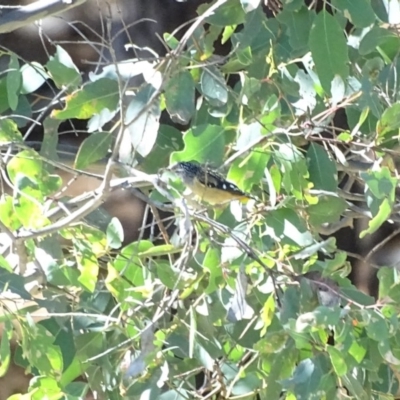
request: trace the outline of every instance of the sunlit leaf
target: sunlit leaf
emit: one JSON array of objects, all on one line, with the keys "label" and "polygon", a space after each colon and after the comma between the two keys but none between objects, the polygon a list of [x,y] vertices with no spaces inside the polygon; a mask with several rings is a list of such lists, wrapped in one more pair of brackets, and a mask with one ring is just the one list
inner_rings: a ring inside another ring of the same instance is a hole
[{"label": "sunlit leaf", "polygon": [[62,110],[53,110],[51,115],[53,118],[62,120],[72,118],[87,119],[96,114],[99,114],[104,108],[108,108],[111,111],[117,109],[119,97],[118,84],[116,81],[105,78],[100,80],[87,84],[80,89],[70,94],[66,99],[66,107]]},{"label": "sunlit leaf", "polygon": [[0,122],[0,142],[17,142],[22,141],[22,136],[16,124],[10,119],[1,119]]},{"label": "sunlit leaf", "polygon": [[153,99],[155,88],[151,85],[147,85],[135,95],[130,102],[126,110],[125,119],[126,128],[124,132],[124,136],[120,151],[120,159],[128,161],[137,152],[144,157],[150,153],[156,141],[160,124],[159,120],[161,112],[160,108],[159,99]]},{"label": "sunlit leaf", "polygon": [[177,152],[173,152],[171,156],[171,162],[174,163],[180,161],[190,161],[192,160],[204,163],[210,163],[218,166],[222,162],[225,143],[225,136],[227,131],[222,126],[210,125],[200,125],[191,129],[184,134],[183,138],[185,145],[184,150]]},{"label": "sunlit leaf", "polygon": [[122,242],[124,238],[124,233],[123,228],[120,221],[116,218],[114,217],[111,221],[107,228],[106,234],[107,236],[107,243],[110,248],[117,248],[121,247]]},{"label": "sunlit leaf", "polygon": [[389,132],[394,130],[400,128],[400,103],[396,103],[391,106],[385,110],[381,118],[378,122],[377,127],[377,133],[380,135],[384,135]]},{"label": "sunlit leaf", "polygon": [[24,94],[32,93],[42,86],[43,84],[49,77],[47,73],[42,65],[36,62],[33,62],[29,64],[24,64],[20,69],[22,77],[22,82],[21,93]]}]

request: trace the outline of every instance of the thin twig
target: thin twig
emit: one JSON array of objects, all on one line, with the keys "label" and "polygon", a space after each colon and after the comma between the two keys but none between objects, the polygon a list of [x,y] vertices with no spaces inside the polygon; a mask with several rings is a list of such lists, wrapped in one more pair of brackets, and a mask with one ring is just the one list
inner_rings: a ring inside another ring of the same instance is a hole
[{"label": "thin twig", "polygon": [[399,228],[395,230],[392,233],[386,237],[371,249],[366,256],[364,260],[365,264],[369,264],[370,257],[371,258],[372,258],[374,254],[378,251],[386,244],[395,237],[400,234],[400,228]]}]

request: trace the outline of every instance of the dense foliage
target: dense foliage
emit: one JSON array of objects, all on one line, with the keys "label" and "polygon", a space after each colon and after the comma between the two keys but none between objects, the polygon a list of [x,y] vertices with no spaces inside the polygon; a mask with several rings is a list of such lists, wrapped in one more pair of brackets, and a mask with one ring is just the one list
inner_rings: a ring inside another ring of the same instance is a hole
[{"label": "dense foliage", "polygon": [[[60,45],[45,65],[25,61],[4,49],[1,54],[4,67],[0,77],[0,138],[3,193],[0,202],[1,236],[0,280],[4,299],[20,297],[30,305],[15,312],[4,308],[2,319],[9,334],[3,334],[0,347],[0,374],[6,373],[10,358],[11,323],[19,324],[21,348],[15,358],[34,374],[30,390],[32,399],[78,399],[89,387],[105,399],[257,399],[391,399],[399,390],[400,352],[400,280],[396,268],[382,267],[379,271],[379,294],[377,300],[361,292],[347,279],[351,269],[347,253],[338,249],[333,234],[361,219],[369,219],[361,237],[375,233],[386,220],[398,222],[397,153],[400,122],[399,37],[393,25],[400,23],[400,10],[393,0],[331,0],[318,11],[301,0],[285,0],[275,18],[268,18],[259,0],[220,0],[199,7],[199,18],[182,32],[164,33],[167,55],[122,61],[114,59],[112,51],[103,53],[96,69],[86,80]],[[196,160],[220,169],[243,190],[255,194],[261,200],[244,208],[234,202],[226,207],[212,208],[185,200],[183,183],[163,169],[180,160]],[[148,200],[154,220],[149,236],[139,235],[135,243],[124,243],[121,223],[98,209],[110,192],[123,187]],[[79,175],[108,155],[99,189],[73,198],[64,198],[59,170],[66,169]],[[72,165],[67,167],[56,152],[61,123],[73,119],[88,120],[87,133]],[[25,276],[33,268],[43,287],[39,295],[29,290]],[[41,149],[33,149],[27,142],[37,124],[44,132]],[[46,315],[40,322],[32,316],[40,308]],[[163,220],[156,209],[175,215]],[[111,46],[115,38],[107,36],[101,44]],[[88,383],[74,381],[84,373]],[[160,123],[161,114],[170,118],[168,123]],[[342,124],[336,121],[340,109]]]}]

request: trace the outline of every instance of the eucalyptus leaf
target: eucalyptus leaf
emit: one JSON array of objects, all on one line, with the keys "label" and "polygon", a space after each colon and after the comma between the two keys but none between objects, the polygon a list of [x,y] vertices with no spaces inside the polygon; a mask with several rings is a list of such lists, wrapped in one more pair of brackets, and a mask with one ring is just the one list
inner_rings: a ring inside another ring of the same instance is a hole
[{"label": "eucalyptus leaf", "polygon": [[15,111],[18,105],[19,95],[21,88],[22,76],[20,70],[19,62],[17,57],[15,54],[11,54],[9,65],[9,71],[7,75],[7,87],[8,103],[10,108]]},{"label": "eucalyptus leaf", "polygon": [[50,57],[50,60],[46,63],[46,68],[50,76],[59,88],[63,87],[64,85],[68,87],[69,91],[70,91],[78,87],[82,83],[82,78],[77,68],[73,62],[69,54],[60,46],[56,46],[56,52],[54,56]]},{"label": "eucalyptus leaf", "polygon": [[346,79],[349,73],[348,66],[348,52],[344,33],[336,19],[325,10],[317,14],[311,29],[309,43],[316,69],[325,92],[330,93],[332,80],[338,75],[342,77],[342,79]]},{"label": "eucalyptus leaf", "polygon": [[132,98],[127,108],[125,116],[125,122],[126,128],[124,132],[124,136],[120,151],[120,156],[122,160],[128,160],[137,152],[144,157],[148,155],[152,150],[157,138],[159,126],[159,120],[161,112],[160,107],[159,100],[153,98],[156,89],[151,85],[147,84],[136,94]]},{"label": "eucalyptus leaf", "polygon": [[118,105],[118,84],[116,81],[104,78],[95,82],[86,84],[81,88],[77,90],[68,97],[67,96],[66,107],[62,110],[53,110],[51,115],[53,118],[63,120],[71,118],[86,119],[98,114],[105,108],[107,108],[111,111],[115,110]]},{"label": "eucalyptus leaf", "polygon": [[213,67],[209,67],[204,69],[201,77],[201,90],[204,95],[211,105],[216,106],[222,106],[226,104],[228,100],[228,89],[225,82],[225,78],[217,68]]},{"label": "eucalyptus leaf", "polygon": [[75,168],[83,170],[88,166],[104,158],[107,154],[110,148],[113,138],[111,132],[95,132],[97,133],[92,133],[89,137],[85,139],[80,147],[75,160]]},{"label": "eucalyptus leaf", "polygon": [[169,80],[165,95],[167,109],[173,121],[182,124],[187,124],[193,115],[195,110],[195,85],[191,74],[187,71],[180,71]]}]

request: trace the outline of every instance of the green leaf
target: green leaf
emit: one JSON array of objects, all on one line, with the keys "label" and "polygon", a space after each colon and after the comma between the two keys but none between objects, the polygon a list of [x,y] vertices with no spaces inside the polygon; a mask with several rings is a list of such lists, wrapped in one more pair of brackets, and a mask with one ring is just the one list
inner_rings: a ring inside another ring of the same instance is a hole
[{"label": "green leaf", "polygon": [[344,80],[348,77],[349,70],[347,65],[349,61],[346,40],[344,33],[337,19],[324,10],[319,13],[315,19],[311,29],[309,44],[317,72],[322,86],[326,93],[331,93],[331,81],[338,75]]},{"label": "green leaf", "polygon": [[14,111],[10,110],[9,112],[5,113],[4,112],[4,116],[8,116],[13,119],[19,128],[25,127],[25,126],[29,124],[30,119],[32,119],[32,109],[31,104],[26,96],[19,96],[17,108]]},{"label": "green leaf", "polygon": [[[135,286],[140,287],[144,285],[144,279],[143,272],[141,268],[142,264],[142,260],[138,257],[138,253],[143,252],[150,249],[155,246],[151,242],[146,240],[141,241],[132,243],[122,249],[121,253],[117,256],[113,264],[116,271],[128,279],[130,286]],[[126,290],[116,279],[117,290]]]},{"label": "green leaf", "polygon": [[[243,9],[239,0],[231,0],[224,3],[210,16],[206,20],[207,23],[221,27],[233,25],[237,25],[243,23],[246,15]],[[207,3],[208,4],[203,4],[198,7],[197,11],[200,16],[202,14],[212,5]]]},{"label": "green leaf", "polygon": [[[3,257],[5,256],[0,255],[0,268],[2,268],[9,272],[12,272],[13,270],[11,266],[8,261]],[[2,217],[1,212],[1,208],[0,209],[0,217],[2,222],[4,223]],[[1,206],[1,204],[0,202],[0,208]]]},{"label": "green leaf", "polygon": [[9,109],[9,103],[7,91],[7,77],[2,78],[4,79],[0,79],[0,112],[2,113],[7,110]]},{"label": "green leaf", "polygon": [[178,253],[182,250],[180,248],[175,246],[172,244],[163,244],[161,245],[157,245],[143,251],[138,252],[138,257],[144,258],[147,257],[156,257],[168,255],[176,253]]},{"label": "green leaf", "polygon": [[119,96],[118,83],[110,79],[104,78],[88,84],[66,97],[66,107],[62,110],[53,110],[51,114],[52,118],[63,120],[72,118],[83,119],[87,119],[96,114],[99,114],[105,107],[111,111],[116,109],[119,103]]},{"label": "green leaf", "polygon": [[[332,236],[333,237],[329,237],[326,241],[318,242],[310,246],[306,247],[300,251],[295,254],[294,258],[297,259],[307,259],[311,257],[313,255],[320,251],[325,251],[330,252],[336,250],[336,239]],[[329,260],[333,264],[337,264],[339,260]],[[330,265],[327,263],[326,268]],[[330,267],[334,269],[334,266]],[[336,256],[339,258],[339,255]]]},{"label": "green leaf", "polygon": [[306,177],[308,177],[308,171],[305,159],[300,151],[291,143],[286,143],[279,146],[279,148],[274,152],[273,156],[276,162],[279,166],[282,174],[282,185],[281,189],[285,189],[287,193],[291,193],[298,199],[303,200],[304,197],[303,192],[309,188],[309,183]]},{"label": "green leaf", "polygon": [[383,108],[377,93],[374,93],[374,87],[367,77],[363,77],[361,81],[362,83],[362,95],[360,99],[359,104],[360,109],[369,108],[371,111],[374,117],[378,119],[381,118],[382,112],[383,112]]},{"label": "green leaf", "polygon": [[192,128],[184,134],[183,138],[185,145],[184,151],[174,152],[171,155],[171,163],[175,163],[179,161],[197,161],[201,163],[210,163],[215,167],[222,164],[225,146],[225,137],[228,131],[224,127],[215,125],[201,125]]},{"label": "green leaf", "polygon": [[295,394],[297,400],[305,400],[314,397],[312,396],[317,394],[317,390],[319,386],[321,377],[324,371],[319,366],[315,359],[309,359],[302,360],[297,366],[295,370],[292,378],[287,379],[282,382],[284,387],[285,388],[291,391]]},{"label": "green leaf", "polygon": [[309,221],[311,225],[316,226],[321,225],[325,223],[331,223],[339,221],[343,212],[347,209],[347,204],[345,200],[341,198],[336,196],[324,195],[320,195],[318,198],[318,203],[310,205],[307,209],[307,212],[309,216]]},{"label": "green leaf", "polygon": [[395,190],[398,180],[391,176],[390,170],[384,166],[381,170],[377,171],[364,172],[360,174],[366,184],[368,189],[365,194],[369,208],[370,208],[373,217],[369,222],[368,228],[360,233],[361,238],[365,236],[366,234],[375,232],[388,218],[391,215],[393,202],[394,202]]},{"label": "green leaf", "polygon": [[251,49],[249,46],[237,52],[237,56],[238,60],[241,64],[241,65],[246,66],[251,64],[253,60]]},{"label": "green leaf", "polygon": [[201,86],[201,91],[208,101],[212,106],[220,107],[226,104],[228,100],[228,89],[226,84],[225,79],[221,72],[214,66],[209,66],[211,67],[204,68],[202,73],[200,82]]},{"label": "green leaf", "polygon": [[[44,197],[49,195],[60,189],[62,182],[61,178],[57,175],[49,174],[43,164],[43,160],[37,152],[31,149],[27,149],[16,154],[7,165],[7,171],[10,177],[11,181],[16,184],[19,178],[20,190],[41,201]],[[29,182],[23,178],[28,178]]]},{"label": "green leaf", "polygon": [[359,48],[359,53],[363,56],[368,54],[372,52],[376,52],[378,47],[383,46],[391,46],[395,47],[397,44],[397,48],[399,47],[400,41],[395,33],[387,29],[382,28],[375,26],[365,35],[361,41]]},{"label": "green leaf", "polygon": [[291,46],[294,50],[300,50],[304,52],[308,51],[308,43],[309,39],[310,31],[315,15],[307,8],[303,6],[296,12],[290,11],[285,8],[276,17],[280,22],[287,26],[289,37],[289,42]]},{"label": "green leaf", "polygon": [[73,62],[70,56],[62,47],[57,45],[56,48],[56,54],[50,58],[46,65],[49,74],[58,88],[63,88],[61,87],[66,86],[70,91],[78,87],[82,82],[82,78],[77,68]]},{"label": "green leaf", "polygon": [[159,130],[157,137],[156,142],[149,156],[144,159],[142,164],[143,170],[149,173],[159,173],[160,168],[164,167],[169,164],[170,155],[174,151],[181,150],[184,146],[182,135],[180,131],[172,126],[161,124]]},{"label": "green leaf", "polygon": [[395,103],[390,106],[386,108],[377,124],[376,132],[381,136],[385,135],[387,133],[400,128],[400,103]]},{"label": "green leaf", "polygon": [[219,285],[223,284],[223,273],[221,263],[221,251],[216,248],[210,247],[207,252],[204,258],[203,263],[203,267],[209,274],[208,285],[204,293],[206,294],[210,294],[216,291],[219,287]]},{"label": "green leaf", "polygon": [[122,243],[124,239],[124,232],[123,227],[120,222],[119,219],[114,217],[111,221],[107,227],[106,235],[107,239],[107,244],[110,248],[115,249],[116,249],[120,248]]},{"label": "green leaf", "polygon": [[[302,314],[297,318],[296,325],[296,332],[307,332],[314,329],[319,326],[324,328],[331,325],[335,326],[339,322],[340,316],[340,309],[337,307],[333,308],[331,307],[319,306],[313,311]],[[306,284],[305,289],[310,291],[310,287],[307,282],[303,281],[302,280],[302,284]]]},{"label": "green leaf", "polygon": [[[398,270],[394,268],[385,267],[381,267],[378,271],[377,276],[379,280],[379,299],[383,299],[388,296],[391,290],[399,280]],[[396,288],[399,292],[400,295],[400,288]]]},{"label": "green leaf", "polygon": [[263,307],[262,306],[261,319],[264,324],[263,331],[267,329],[271,324],[273,318],[275,314],[276,307],[276,303],[274,294],[271,294],[268,298]]},{"label": "green leaf", "polygon": [[82,286],[90,292],[94,292],[96,284],[98,275],[99,267],[98,263],[93,253],[89,251],[84,251],[84,252],[76,256],[78,267],[81,273],[78,279]]},{"label": "green leaf", "polygon": [[75,163],[75,168],[80,170],[84,170],[88,166],[104,158],[107,154],[110,149],[113,138],[113,135],[109,132],[97,132],[93,133],[83,141],[76,156]]},{"label": "green leaf", "polygon": [[356,371],[354,369],[343,376],[341,378],[345,386],[349,393],[357,399],[364,400],[371,399],[371,397],[366,393],[362,378],[361,377],[360,378],[358,373],[356,374],[355,375]]},{"label": "green leaf", "polygon": [[366,326],[366,330],[368,337],[378,342],[384,341],[389,338],[389,332],[388,328],[387,323],[383,317],[378,313],[374,311],[369,311],[369,317],[370,317]]},{"label": "green leaf", "polygon": [[280,395],[282,391],[282,383],[280,382],[282,377],[286,377],[284,373],[285,367],[289,362],[292,364],[290,369],[294,370],[296,361],[295,360],[295,349],[288,346],[281,351],[282,352],[277,352],[276,356],[273,359],[273,366],[267,375],[266,379],[267,387],[263,393],[261,398],[266,399],[279,399]]},{"label": "green leaf", "polygon": [[[49,116],[43,121],[44,136],[42,142],[40,151],[40,155],[46,159],[53,161],[58,161],[59,157],[57,152],[58,138],[58,129],[61,121],[53,119]],[[46,163],[45,168],[49,173],[53,172],[54,168]]]},{"label": "green leaf", "polygon": [[29,229],[38,229],[48,224],[49,222],[47,218],[43,214],[43,208],[40,203],[43,199],[43,194],[35,181],[29,177],[22,174],[18,174],[15,179],[15,188],[13,205],[16,215],[23,226]]},{"label": "green leaf", "polygon": [[74,332],[72,326],[71,320],[67,319],[63,321],[63,325],[61,328],[59,322],[53,316],[47,319],[39,322],[40,325],[46,329],[48,334],[54,338],[54,345],[58,346],[61,352],[64,370],[68,368],[72,364],[74,359],[76,355],[76,350],[74,342]]},{"label": "green leaf", "polygon": [[351,23],[357,27],[361,27],[362,28],[367,27],[374,23],[376,17],[371,5],[370,1],[366,0],[334,0],[333,4],[340,10],[342,11],[345,17],[349,19]]},{"label": "green leaf", "polygon": [[7,74],[7,87],[8,103],[10,108],[15,111],[18,105],[19,94],[21,88],[22,76],[20,70],[19,61],[16,55],[13,52],[10,57],[9,67],[9,71]]},{"label": "green leaf", "polygon": [[25,281],[24,277],[9,272],[4,269],[0,269],[0,292],[4,292],[4,291],[8,290],[12,293],[17,295],[23,299],[31,301],[32,297],[29,292],[26,291],[25,286]]},{"label": "green leaf", "polygon": [[64,389],[63,387],[63,391],[68,397],[68,399],[71,398],[71,400],[77,398],[85,398],[87,392],[88,386],[88,384],[84,382],[73,382],[66,385]]},{"label": "green leaf", "polygon": [[364,181],[368,188],[368,192],[374,196],[377,199],[394,201],[395,190],[397,185],[398,181],[395,177],[392,177],[390,170],[386,167],[382,167],[381,169],[376,171],[362,172],[360,175]]},{"label": "green leaf", "polygon": [[359,304],[366,306],[370,306],[374,304],[375,304],[375,302],[374,298],[363,293],[353,286],[347,286],[345,287],[341,287],[340,290],[346,298],[351,301],[351,300]]},{"label": "green leaf", "polygon": [[240,160],[236,161],[231,167],[227,175],[227,179],[231,180],[237,184],[239,188],[246,192],[252,192],[253,186],[256,185],[258,186],[265,174],[264,171],[268,162],[270,155],[265,153],[256,151],[251,153],[248,158],[244,162]]},{"label": "green leaf", "polygon": [[347,373],[347,366],[344,358],[343,357],[343,353],[334,347],[329,345],[328,344],[327,348],[330,359],[335,372],[338,376],[342,376]]},{"label": "green leaf", "polygon": [[174,75],[169,81],[165,91],[166,106],[172,120],[173,121],[180,124],[188,124],[195,111],[195,85],[192,76],[189,71],[183,70]]},{"label": "green leaf", "polygon": [[18,217],[15,213],[13,203],[13,198],[7,194],[3,194],[0,199],[0,218],[3,224],[8,228],[12,230],[16,230],[21,227],[21,223]]},{"label": "green leaf", "polygon": [[[30,387],[30,389],[34,391],[34,395],[31,400],[50,398],[54,398],[58,399],[62,396],[62,392],[55,378],[51,377],[51,364],[47,361],[49,361],[46,353],[43,348],[39,350],[44,352],[44,356],[40,358],[34,359],[41,365],[38,365],[38,369],[42,372],[43,377],[38,377],[34,381]],[[52,354],[54,349],[48,351]],[[41,354],[38,350],[39,358]]]},{"label": "green leaf", "polygon": [[[258,67],[259,79],[261,79],[260,75],[268,70],[268,67],[264,67],[257,64],[260,59],[268,54],[271,45],[270,42],[275,40],[277,32],[280,28],[276,21],[267,20],[266,15],[259,7],[257,10],[246,14],[243,29],[237,30],[232,36],[232,45],[238,52],[244,49],[249,48],[253,57],[253,64],[255,68]],[[248,71],[249,76],[255,77],[254,73],[250,67]],[[221,68],[225,71],[225,66]],[[235,60],[236,56],[232,59]]]},{"label": "green leaf", "polygon": [[179,44],[179,40],[177,39],[172,35],[168,33],[164,33],[163,35],[163,39],[164,39],[166,44],[167,44],[169,48],[173,50],[177,48]]},{"label": "green leaf", "polygon": [[103,340],[103,334],[100,332],[91,331],[93,332],[85,332],[80,335],[76,336],[75,341],[75,345],[78,350],[77,355],[80,361],[84,362],[92,357],[94,357],[101,353],[104,350],[103,345],[104,345]]},{"label": "green leaf", "polygon": [[22,140],[22,136],[15,122],[10,119],[1,119],[0,122],[0,143],[3,142],[21,142]]},{"label": "green leaf", "polygon": [[311,181],[314,185],[313,189],[328,191],[332,192],[336,192],[337,188],[337,171],[335,163],[328,155],[325,149],[320,145],[313,143],[312,142],[307,152],[308,166]]},{"label": "green leaf", "polygon": [[177,289],[185,289],[185,283],[183,279],[179,275],[178,271],[172,269],[170,263],[158,262],[156,269],[156,276],[167,288],[176,290]]},{"label": "green leaf", "polygon": [[307,229],[304,223],[295,211],[287,208],[283,208],[269,212],[266,222],[266,228],[265,234],[270,236],[275,240],[284,244],[296,245],[300,247],[308,246],[313,243],[312,235]]},{"label": "green leaf", "polygon": [[387,296],[397,303],[400,301],[400,283],[396,283],[391,286],[388,292]]},{"label": "green leaf", "polygon": [[367,348],[365,340],[357,340],[353,337],[352,336],[351,345],[348,351],[348,352],[359,364],[363,360],[367,353]]}]

